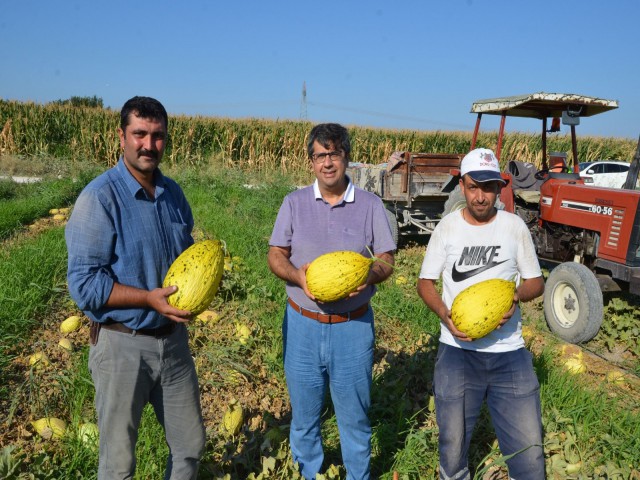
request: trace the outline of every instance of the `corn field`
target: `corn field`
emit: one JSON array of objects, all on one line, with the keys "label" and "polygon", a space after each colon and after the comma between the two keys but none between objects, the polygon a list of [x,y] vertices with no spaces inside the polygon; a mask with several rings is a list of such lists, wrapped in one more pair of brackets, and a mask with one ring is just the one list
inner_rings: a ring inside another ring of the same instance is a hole
[{"label": "corn field", "polygon": [[[194,166],[205,165],[215,160],[247,170],[298,172],[306,169],[306,138],[313,124],[303,121],[276,121],[252,119],[240,120],[212,117],[190,116],[170,116],[168,142],[164,160],[174,166]],[[117,161],[120,151],[117,129],[119,125],[119,111],[107,109],[0,100],[0,155],[67,158],[72,161],[91,161],[104,166],[113,166]],[[469,132],[421,131],[350,127],[352,147],[352,160],[367,163],[382,163],[395,151],[443,153],[464,153],[470,149],[472,121]],[[578,151],[580,161],[591,161],[602,158],[607,158],[631,161],[636,145],[634,141],[620,138],[584,136],[579,138]],[[506,133],[503,142],[502,161],[516,159],[533,163],[540,167],[542,162],[540,134],[535,133]],[[571,151],[571,141],[568,135],[548,136],[547,147],[549,151]],[[497,141],[497,131],[480,133],[476,146],[495,148]]]}]

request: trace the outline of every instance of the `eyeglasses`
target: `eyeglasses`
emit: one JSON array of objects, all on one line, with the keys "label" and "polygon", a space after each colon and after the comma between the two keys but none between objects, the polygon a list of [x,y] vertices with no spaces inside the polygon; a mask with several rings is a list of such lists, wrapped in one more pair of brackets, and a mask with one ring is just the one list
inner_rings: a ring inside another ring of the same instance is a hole
[{"label": "eyeglasses", "polygon": [[311,155],[311,158],[314,163],[319,164],[324,163],[327,157],[333,162],[337,161],[342,159],[344,151],[331,151],[329,152],[325,152]]}]

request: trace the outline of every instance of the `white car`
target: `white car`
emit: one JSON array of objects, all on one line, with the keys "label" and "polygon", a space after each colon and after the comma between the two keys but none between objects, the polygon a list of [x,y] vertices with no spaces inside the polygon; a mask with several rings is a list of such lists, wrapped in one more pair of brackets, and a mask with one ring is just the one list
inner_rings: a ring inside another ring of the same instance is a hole
[{"label": "white car", "polygon": [[630,163],[626,162],[611,160],[598,160],[600,161],[579,163],[579,174],[583,179],[586,185],[610,188],[621,188],[625,181],[630,167]]}]

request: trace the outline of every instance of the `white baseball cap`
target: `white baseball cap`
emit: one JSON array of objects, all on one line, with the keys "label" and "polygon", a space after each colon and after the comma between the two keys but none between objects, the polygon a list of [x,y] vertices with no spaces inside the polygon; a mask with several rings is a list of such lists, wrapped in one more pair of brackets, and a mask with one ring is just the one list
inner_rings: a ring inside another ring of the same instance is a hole
[{"label": "white baseball cap", "polygon": [[471,151],[462,159],[460,167],[461,171],[461,176],[468,174],[474,181],[478,182],[499,181],[505,184],[507,183],[501,176],[499,163],[493,151],[485,148],[478,148]]}]

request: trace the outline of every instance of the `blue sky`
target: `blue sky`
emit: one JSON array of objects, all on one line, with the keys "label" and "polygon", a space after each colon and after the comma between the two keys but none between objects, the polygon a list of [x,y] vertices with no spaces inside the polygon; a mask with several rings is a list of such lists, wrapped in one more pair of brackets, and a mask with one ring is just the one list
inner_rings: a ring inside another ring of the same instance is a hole
[{"label": "blue sky", "polygon": [[[0,98],[42,103],[74,96],[99,96],[107,106],[117,109],[132,95],[150,95],[162,101],[169,113],[237,118],[300,119],[303,114],[302,89],[306,83],[306,117],[313,122],[335,121],[348,125],[417,130],[472,130],[476,117],[468,112],[474,100],[536,92],[573,93],[619,100],[620,109],[582,120],[577,134],[637,138],[640,133],[640,58],[638,35],[640,4],[637,0],[559,0],[323,1],[154,1],[0,0]],[[539,122],[531,120],[509,120],[507,130],[539,131]],[[485,129],[498,129],[498,117],[488,117],[482,122]]]}]

